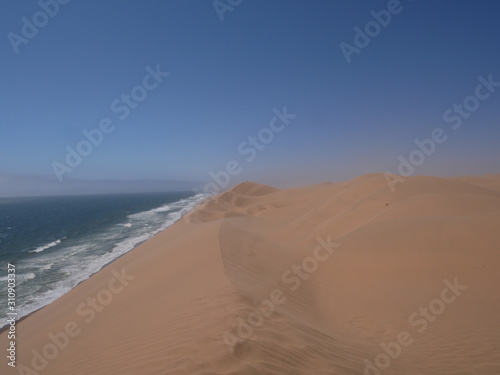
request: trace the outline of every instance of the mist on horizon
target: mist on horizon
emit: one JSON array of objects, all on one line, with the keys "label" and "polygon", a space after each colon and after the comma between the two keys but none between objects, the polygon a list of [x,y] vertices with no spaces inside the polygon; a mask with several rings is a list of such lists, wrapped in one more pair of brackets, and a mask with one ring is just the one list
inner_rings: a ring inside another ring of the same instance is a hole
[{"label": "mist on horizon", "polygon": [[218,192],[246,180],[282,187],[346,180],[368,173],[447,176],[497,174],[500,159],[498,118],[500,78],[498,3],[492,0],[479,3],[460,1],[449,4],[389,0],[366,3],[316,1],[312,3],[243,2],[222,8],[219,3],[169,2],[72,1],[43,0],[36,2],[11,2],[2,5],[1,85],[0,137],[0,196],[82,194],[184,190]]}]

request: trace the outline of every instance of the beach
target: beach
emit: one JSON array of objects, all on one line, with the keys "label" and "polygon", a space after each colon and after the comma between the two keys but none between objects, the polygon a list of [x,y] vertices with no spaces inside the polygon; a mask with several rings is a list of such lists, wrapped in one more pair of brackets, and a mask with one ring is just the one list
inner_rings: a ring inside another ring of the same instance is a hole
[{"label": "beach", "polygon": [[[180,220],[105,267],[51,303],[16,324],[14,369],[2,361],[1,374],[95,375],[200,374],[500,374],[500,297],[498,293],[500,274],[500,175],[443,178],[426,176],[408,177],[390,189],[383,174],[367,174],[345,182],[320,184],[287,189],[279,189],[247,181],[207,199]],[[0,336],[3,354],[7,353],[11,341],[6,330]]]}]

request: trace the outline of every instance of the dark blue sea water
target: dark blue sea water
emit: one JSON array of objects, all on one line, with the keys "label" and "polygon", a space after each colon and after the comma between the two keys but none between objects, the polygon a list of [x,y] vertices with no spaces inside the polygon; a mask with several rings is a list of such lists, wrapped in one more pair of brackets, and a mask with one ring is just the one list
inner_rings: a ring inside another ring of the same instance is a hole
[{"label": "dark blue sea water", "polygon": [[0,308],[2,319],[0,327],[6,323],[7,293],[7,262],[16,266],[17,294],[16,298],[18,317],[23,316],[53,301],[99,270],[105,265],[172,224],[207,196],[187,193],[159,193],[25,198],[8,198],[0,199],[0,287]]}]

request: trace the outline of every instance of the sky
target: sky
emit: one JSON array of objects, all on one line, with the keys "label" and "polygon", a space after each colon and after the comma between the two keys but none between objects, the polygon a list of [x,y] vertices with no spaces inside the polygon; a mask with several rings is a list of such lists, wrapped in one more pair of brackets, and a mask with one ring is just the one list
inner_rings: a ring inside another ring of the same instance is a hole
[{"label": "sky", "polygon": [[496,0],[439,2],[419,0],[362,1],[344,0],[285,1],[269,0],[39,0],[5,0],[0,3],[0,196],[45,195],[174,190],[218,191],[247,180],[283,187],[349,179],[367,173],[446,176],[499,173],[500,31],[500,3]]}]

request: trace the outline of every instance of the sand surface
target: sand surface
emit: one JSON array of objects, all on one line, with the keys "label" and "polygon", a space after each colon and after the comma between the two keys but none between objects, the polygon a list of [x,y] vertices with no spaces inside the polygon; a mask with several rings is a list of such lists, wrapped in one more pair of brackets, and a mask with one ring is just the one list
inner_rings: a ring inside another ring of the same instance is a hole
[{"label": "sand surface", "polygon": [[284,190],[246,182],[210,199],[177,223],[119,259],[59,299],[17,324],[17,369],[5,365],[6,331],[0,335],[2,350],[1,374],[91,375],[232,374],[500,374],[500,175],[445,178],[413,176],[390,191],[383,175],[373,174],[340,183],[329,183]]}]

